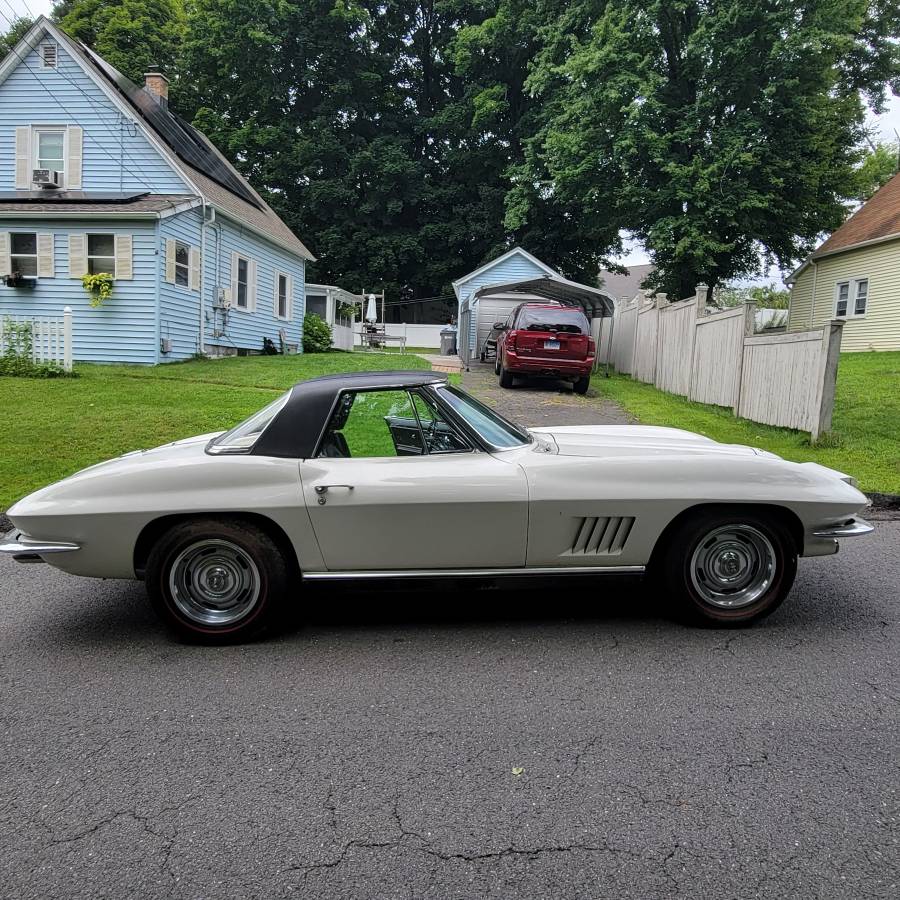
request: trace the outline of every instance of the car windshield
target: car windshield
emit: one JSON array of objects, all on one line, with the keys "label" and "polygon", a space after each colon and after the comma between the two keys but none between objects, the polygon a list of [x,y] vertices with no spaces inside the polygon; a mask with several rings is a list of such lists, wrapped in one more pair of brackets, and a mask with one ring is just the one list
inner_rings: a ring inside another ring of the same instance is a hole
[{"label": "car windshield", "polygon": [[544,332],[558,332],[580,334],[589,334],[589,327],[585,314],[578,309],[569,308],[525,307],[521,312],[517,325],[517,329]]},{"label": "car windshield", "polygon": [[507,420],[469,395],[452,386],[441,386],[437,391],[442,400],[448,404],[485,442],[498,449],[506,449],[531,443],[532,439],[527,430]]},{"label": "car windshield", "polygon": [[289,391],[241,423],[211,442],[208,448],[211,453],[241,453],[250,451],[262,433],[286,403],[290,395]]}]

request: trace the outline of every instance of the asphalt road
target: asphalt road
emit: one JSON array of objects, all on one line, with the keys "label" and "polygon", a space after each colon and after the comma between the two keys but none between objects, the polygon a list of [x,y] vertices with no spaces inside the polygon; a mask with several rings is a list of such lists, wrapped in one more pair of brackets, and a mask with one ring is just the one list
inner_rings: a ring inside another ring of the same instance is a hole
[{"label": "asphalt road", "polygon": [[597,584],[577,592],[398,595],[313,596],[307,599],[314,621],[264,643],[221,650],[172,644],[152,617],[139,584],[71,579],[47,567],[0,563],[0,896],[11,898],[235,897],[452,898],[887,897],[900,895],[898,838],[900,522],[887,522],[831,559],[804,561],[789,603],[760,627],[740,632],[692,631],[671,623],[635,592]]}]

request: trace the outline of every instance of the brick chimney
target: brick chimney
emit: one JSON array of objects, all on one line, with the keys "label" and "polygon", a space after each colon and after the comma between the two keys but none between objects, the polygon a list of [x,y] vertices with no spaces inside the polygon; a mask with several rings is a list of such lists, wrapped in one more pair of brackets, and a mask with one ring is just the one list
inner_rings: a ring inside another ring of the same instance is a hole
[{"label": "brick chimney", "polygon": [[144,88],[159,104],[165,108],[168,103],[169,81],[167,77],[158,70],[152,70],[144,74],[145,81]]}]

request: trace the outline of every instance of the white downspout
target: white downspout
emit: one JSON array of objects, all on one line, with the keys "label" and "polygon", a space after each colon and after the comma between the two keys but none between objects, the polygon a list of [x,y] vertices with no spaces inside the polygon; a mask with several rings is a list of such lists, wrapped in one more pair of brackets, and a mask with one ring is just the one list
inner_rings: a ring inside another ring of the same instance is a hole
[{"label": "white downspout", "polygon": [[201,208],[201,237],[200,260],[200,284],[199,307],[198,336],[198,354],[203,354],[205,349],[204,299],[206,284],[205,272],[206,268],[206,259],[207,207],[205,199],[203,197]]}]

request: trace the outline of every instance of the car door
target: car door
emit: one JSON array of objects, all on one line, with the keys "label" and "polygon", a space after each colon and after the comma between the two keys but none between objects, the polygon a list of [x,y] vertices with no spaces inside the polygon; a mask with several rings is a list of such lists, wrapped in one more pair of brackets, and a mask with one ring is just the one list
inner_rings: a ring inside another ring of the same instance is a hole
[{"label": "car door", "polygon": [[528,496],[525,474],[518,464],[476,449],[423,394],[397,390],[348,392],[341,397],[314,458],[299,463],[303,497],[328,571],[363,571],[508,568],[524,566],[527,536]]}]

